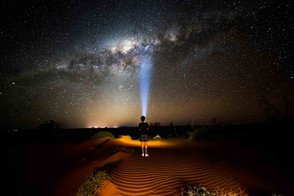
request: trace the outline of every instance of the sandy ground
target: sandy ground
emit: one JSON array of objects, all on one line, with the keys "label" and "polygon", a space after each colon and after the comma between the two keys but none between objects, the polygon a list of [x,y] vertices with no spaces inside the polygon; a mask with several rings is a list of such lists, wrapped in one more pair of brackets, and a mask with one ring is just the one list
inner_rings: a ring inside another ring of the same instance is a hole
[{"label": "sandy ground", "polygon": [[106,139],[91,140],[78,144],[71,143],[53,144],[31,144],[27,147],[23,155],[24,163],[22,163],[26,177],[25,181],[37,195],[75,195],[81,185],[94,171],[107,169],[111,178],[104,182],[98,195],[180,195],[182,186],[189,185],[196,186],[200,185],[206,187],[209,191],[218,190],[225,193],[249,193],[249,195],[272,195],[272,193],[287,195],[294,195],[293,189],[294,185],[289,179],[284,176],[270,163],[265,161],[256,150],[245,147],[241,147],[233,143],[221,142],[188,142],[184,139],[172,139],[148,142],[150,157],[141,157],[140,141],[131,140],[127,137],[117,139]]},{"label": "sandy ground", "polygon": [[[132,140],[127,137],[116,139],[106,139],[90,141],[77,145],[69,145],[64,148],[63,155],[68,159],[77,160],[75,164],[54,184],[53,195],[74,195],[80,186],[95,170],[103,169],[107,166],[112,165],[108,168],[111,178],[105,181],[98,195],[180,195],[182,189],[186,184],[196,186],[201,185],[212,191],[217,190],[224,193],[235,193],[238,195],[258,195],[266,193],[270,195],[273,193],[288,195],[288,193],[292,194],[291,186],[282,175],[269,165],[261,161],[256,153],[243,149],[239,149],[231,144],[204,142],[194,142],[190,143],[183,139],[172,139],[148,142],[150,157],[141,157],[140,142]],[[121,148],[135,149],[133,151],[127,152]]]}]

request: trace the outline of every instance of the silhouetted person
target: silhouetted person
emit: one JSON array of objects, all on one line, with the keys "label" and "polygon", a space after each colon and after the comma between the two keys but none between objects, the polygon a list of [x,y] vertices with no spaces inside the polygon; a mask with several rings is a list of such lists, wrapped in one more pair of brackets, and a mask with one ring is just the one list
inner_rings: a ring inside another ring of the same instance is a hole
[{"label": "silhouetted person", "polygon": [[145,116],[141,116],[141,123],[139,123],[139,130],[141,135],[140,137],[141,143],[142,155],[143,157],[147,157],[150,155],[147,152],[147,148],[148,134],[149,126],[147,122],[145,122]]}]

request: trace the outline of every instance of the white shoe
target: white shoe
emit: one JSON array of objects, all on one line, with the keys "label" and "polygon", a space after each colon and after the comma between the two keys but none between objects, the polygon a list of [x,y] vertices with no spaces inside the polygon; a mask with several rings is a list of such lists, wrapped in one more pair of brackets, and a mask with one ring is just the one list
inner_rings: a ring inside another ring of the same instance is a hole
[{"label": "white shoe", "polygon": [[146,154],[142,153],[142,157],[145,157],[145,155]]},{"label": "white shoe", "polygon": [[148,152],[146,155],[145,153],[145,157],[148,157],[149,156]]}]

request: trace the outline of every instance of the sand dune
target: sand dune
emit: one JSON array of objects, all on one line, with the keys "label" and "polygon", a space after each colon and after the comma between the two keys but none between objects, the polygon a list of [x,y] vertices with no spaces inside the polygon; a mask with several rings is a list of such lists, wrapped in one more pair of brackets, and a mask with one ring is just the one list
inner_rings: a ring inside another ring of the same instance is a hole
[{"label": "sand dune", "polygon": [[80,186],[93,172],[97,168],[101,168],[108,164],[115,163],[129,156],[129,154],[122,152],[112,152],[115,147],[114,143],[110,140],[100,139],[102,140],[98,140],[88,141],[83,143],[76,146],[72,146],[72,148],[66,147],[64,151],[67,151],[64,156],[73,157],[75,152],[77,157],[80,157],[80,161],[77,163],[75,168],[70,172],[59,180],[56,184],[55,188],[54,195],[58,196],[73,195],[77,192]]},{"label": "sand dune", "polygon": [[[181,189],[187,185],[196,186],[200,185],[211,191],[219,191],[223,193],[234,193],[237,195],[245,195],[252,190],[269,193],[277,193],[281,190],[282,178],[277,178],[272,171],[263,166],[262,167],[269,175],[266,176],[255,168],[247,167],[242,164],[240,160],[235,162],[222,156],[218,157],[218,151],[228,153],[231,158],[236,156],[234,147],[228,146],[232,151],[225,149],[221,149],[221,145],[217,145],[214,143],[186,143],[184,140],[180,141],[166,140],[149,142],[149,149],[150,157],[141,157],[140,146],[140,142],[132,140],[129,138],[121,138],[119,139],[113,139],[102,142],[93,141],[78,145],[74,148],[68,148],[68,152],[71,158],[76,153],[78,157],[84,157],[84,161],[80,163],[57,183],[55,195],[74,195],[77,191],[79,187],[95,169],[102,169],[109,164],[113,165],[109,171],[110,179],[105,181],[98,194],[102,196],[128,195],[130,196],[151,195],[181,195]],[[119,147],[130,147],[136,150],[130,153],[113,151]]]},{"label": "sand dune", "polygon": [[135,154],[124,160],[111,172],[111,180],[105,185],[99,195],[109,195],[110,192],[120,195],[180,195],[181,189],[185,184],[196,185],[201,185],[210,190],[220,189],[218,190],[226,193],[235,193],[240,194],[240,190],[245,190],[251,188],[269,191],[274,191],[271,184],[264,179],[245,169],[236,169],[231,167],[225,163],[217,163],[210,161],[204,156],[200,154],[188,153],[181,151],[176,152],[172,149],[165,150],[159,149],[152,149],[149,158],[140,157],[139,153]]}]

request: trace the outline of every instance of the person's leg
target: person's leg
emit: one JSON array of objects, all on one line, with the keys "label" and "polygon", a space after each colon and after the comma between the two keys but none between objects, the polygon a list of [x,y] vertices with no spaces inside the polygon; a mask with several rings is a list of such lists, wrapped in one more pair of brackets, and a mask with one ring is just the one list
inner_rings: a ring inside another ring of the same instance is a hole
[{"label": "person's leg", "polygon": [[144,142],[145,150],[145,156],[149,156],[148,152],[147,151],[147,142]]},{"label": "person's leg", "polygon": [[142,156],[145,156],[144,147],[144,142],[142,140],[143,138],[141,136],[141,144]]}]

